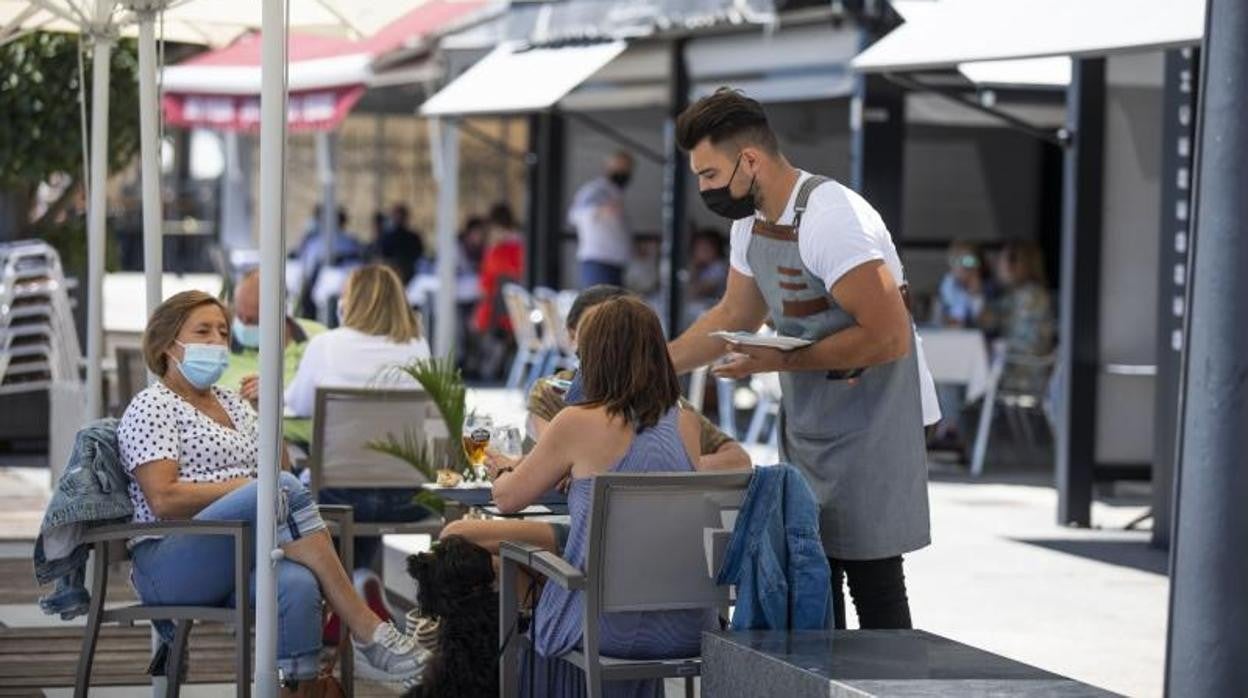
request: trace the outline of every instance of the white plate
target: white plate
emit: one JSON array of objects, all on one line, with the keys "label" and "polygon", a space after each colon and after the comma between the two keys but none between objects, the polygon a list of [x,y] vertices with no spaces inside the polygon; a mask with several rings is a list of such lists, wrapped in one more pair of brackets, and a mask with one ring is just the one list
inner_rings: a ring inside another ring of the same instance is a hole
[{"label": "white plate", "polygon": [[744,332],[736,332],[716,331],[710,335],[734,343],[743,345],[773,348],[783,351],[789,351],[811,345],[812,341],[799,338],[783,336],[767,336]]}]

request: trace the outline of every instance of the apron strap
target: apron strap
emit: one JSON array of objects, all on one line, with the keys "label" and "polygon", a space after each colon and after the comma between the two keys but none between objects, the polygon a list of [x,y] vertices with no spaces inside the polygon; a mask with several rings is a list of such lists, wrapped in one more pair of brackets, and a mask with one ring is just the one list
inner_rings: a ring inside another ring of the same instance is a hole
[{"label": "apron strap", "polygon": [[800,223],[808,204],[808,199],[815,188],[829,181],[829,178],[819,175],[812,175],[801,184],[796,198],[794,210],[794,216],[792,227],[795,233],[800,233]]}]

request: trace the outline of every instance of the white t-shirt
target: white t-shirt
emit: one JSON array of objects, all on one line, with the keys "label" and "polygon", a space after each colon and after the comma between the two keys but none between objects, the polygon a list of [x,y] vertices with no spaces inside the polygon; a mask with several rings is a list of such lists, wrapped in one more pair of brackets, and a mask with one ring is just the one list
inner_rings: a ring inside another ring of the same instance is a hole
[{"label": "white t-shirt", "polygon": [[288,411],[296,417],[312,417],[317,387],[416,386],[415,381],[405,374],[389,369],[416,360],[430,357],[431,353],[426,340],[421,338],[402,343],[396,343],[383,336],[369,335],[347,327],[340,327],[310,338],[295,375],[285,393],[285,403]]},{"label": "white t-shirt", "polygon": [[576,229],[578,236],[577,260],[594,261],[622,267],[627,266],[632,257],[633,241],[624,208],[624,193],[620,187],[605,177],[600,177],[584,184],[576,193],[568,212],[568,223]]},{"label": "white t-shirt", "polygon": [[[849,271],[871,261],[882,260],[899,286],[906,283],[904,269],[887,227],[873,207],[856,192],[833,180],[818,186],[809,196],[798,236],[799,254],[804,265],[822,279],[828,291]],[[754,218],[745,218],[733,222],[731,229],[731,246],[730,261],[732,268],[744,275],[754,277],[747,256]],[[937,423],[941,417],[933,381],[922,350],[921,341],[916,332],[915,341],[920,373],[920,385],[925,425]],[[813,175],[800,170],[800,176],[780,217],[773,223],[791,226],[795,213],[796,198],[802,183]],[[756,211],[757,218],[766,220],[761,211]]]},{"label": "white t-shirt", "polygon": [[220,482],[241,477],[255,477],[258,460],[257,415],[249,404],[235,392],[214,386],[212,392],[233,423],[234,428],[224,426],[196,408],[162,383],[158,382],[137,394],[127,408],[118,427],[118,439],[122,463],[130,477],[128,492],[134,508],[133,522],[158,521],[134,476],[135,469],[151,462],[167,459],[178,462],[178,480],[186,482]]}]

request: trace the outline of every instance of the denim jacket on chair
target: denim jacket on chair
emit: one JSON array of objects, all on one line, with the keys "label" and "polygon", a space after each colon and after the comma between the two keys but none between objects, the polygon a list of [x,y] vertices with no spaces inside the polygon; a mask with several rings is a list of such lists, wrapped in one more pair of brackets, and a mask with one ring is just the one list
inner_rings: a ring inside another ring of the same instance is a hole
[{"label": "denim jacket on chair", "polygon": [[57,484],[44,516],[34,550],[34,568],[37,582],[41,585],[56,581],[55,591],[39,600],[45,614],[59,614],[66,620],[86,612],[89,599],[85,586],[85,568],[89,551],[81,542],[83,530],[93,525],[131,521],[134,509],[128,493],[128,477],[121,462],[117,438],[117,419],[105,419],[88,424],[77,433],[72,454]]},{"label": "denim jacket on chair", "polygon": [[755,468],[716,583],[736,585],[736,603],[732,621],[733,630],[762,629],[786,630],[825,629],[830,625],[830,568],[820,540],[818,505],[812,490],[800,471],[786,464]]}]

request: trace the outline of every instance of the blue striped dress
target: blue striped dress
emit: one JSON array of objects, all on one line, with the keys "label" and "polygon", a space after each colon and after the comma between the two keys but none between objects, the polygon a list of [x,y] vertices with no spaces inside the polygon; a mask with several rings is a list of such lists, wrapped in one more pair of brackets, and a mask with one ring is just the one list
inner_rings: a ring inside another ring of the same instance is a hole
[{"label": "blue striped dress", "polygon": [[[549,582],[544,588],[533,618],[533,637],[538,656],[522,656],[521,695],[569,697],[586,695],[584,672],[557,657],[581,646],[584,608],[582,592],[566,590]],[[600,617],[600,653],[605,656],[632,659],[695,657],[700,653],[701,631],[715,628],[714,609],[699,610],[607,613]],[[654,427],[636,434],[628,451],[608,472],[688,472],[694,469],[680,435],[678,425],[680,407],[670,410]],[[587,543],[592,485],[591,477],[574,479],[568,492],[571,532],[563,556],[570,563],[583,571],[588,555]],[[663,697],[663,686],[660,680],[605,682],[605,695],[614,698]],[[530,680],[530,659],[534,674]]]}]

